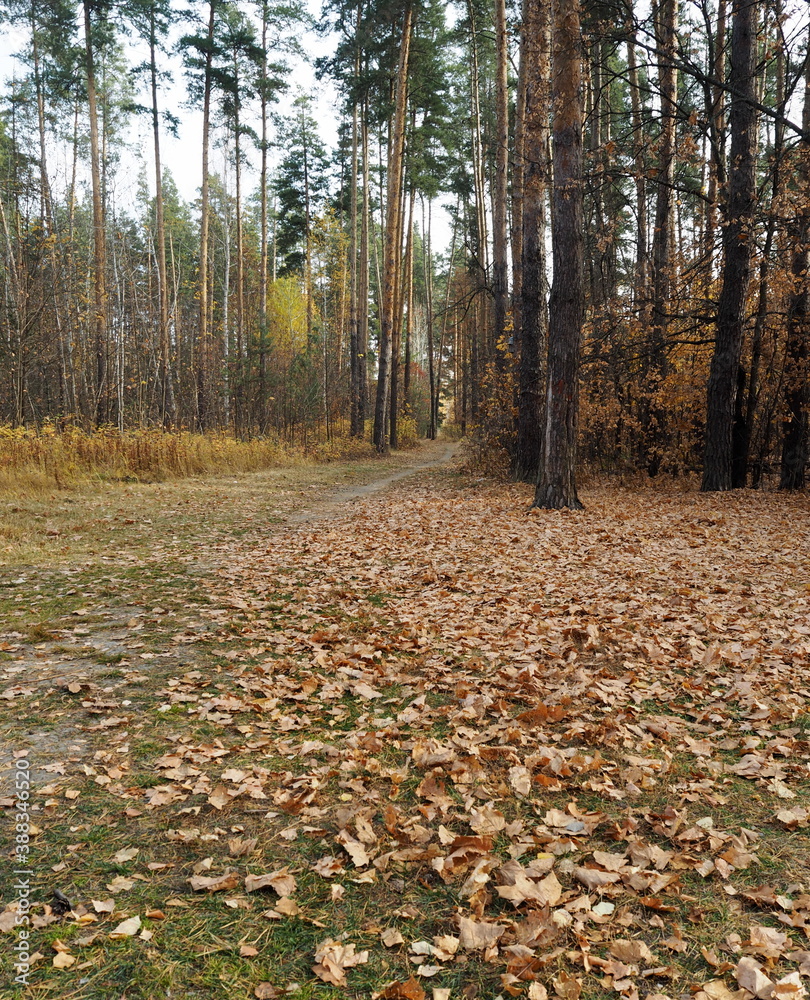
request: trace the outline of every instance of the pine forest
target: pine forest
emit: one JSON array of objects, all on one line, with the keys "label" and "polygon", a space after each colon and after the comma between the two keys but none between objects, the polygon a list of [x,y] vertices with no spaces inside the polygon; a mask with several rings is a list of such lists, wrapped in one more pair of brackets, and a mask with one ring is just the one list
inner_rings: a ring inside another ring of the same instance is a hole
[{"label": "pine forest", "polygon": [[[302,443],[341,437],[368,440],[380,454],[439,432],[468,439],[474,461],[537,486],[537,506],[577,508],[576,469],[699,477],[706,492],[769,484],[796,491],[806,482],[809,401],[808,256],[810,249],[810,20],[805,0],[523,0],[326,0],[318,12],[295,0],[2,0],[0,22],[15,43],[15,71],[3,81],[0,134],[0,420],[9,432],[180,430]],[[178,166],[160,155],[167,136],[191,113],[201,120],[201,140]],[[333,143],[300,76],[306,62],[314,87],[328,84],[337,94]],[[133,127],[147,135],[134,199],[119,196]],[[174,174],[192,162],[202,181],[193,199],[182,197]],[[328,39],[328,55],[311,58],[306,39]]]}]

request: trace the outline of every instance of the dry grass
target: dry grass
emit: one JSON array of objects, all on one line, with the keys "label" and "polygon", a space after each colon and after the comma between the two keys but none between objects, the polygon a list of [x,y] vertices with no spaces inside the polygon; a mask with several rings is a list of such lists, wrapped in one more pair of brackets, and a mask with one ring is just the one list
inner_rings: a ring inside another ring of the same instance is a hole
[{"label": "dry grass", "polygon": [[244,441],[225,434],[200,435],[187,432],[167,433],[160,430],[149,430],[120,433],[113,429],[102,429],[90,434],[73,428],[59,434],[50,426],[39,432],[0,427],[0,494],[30,495],[90,482],[108,481],[131,482],[158,482],[195,476],[248,472],[359,457],[371,457],[371,444],[347,438],[338,438],[314,444],[310,449],[293,448],[270,436]]}]

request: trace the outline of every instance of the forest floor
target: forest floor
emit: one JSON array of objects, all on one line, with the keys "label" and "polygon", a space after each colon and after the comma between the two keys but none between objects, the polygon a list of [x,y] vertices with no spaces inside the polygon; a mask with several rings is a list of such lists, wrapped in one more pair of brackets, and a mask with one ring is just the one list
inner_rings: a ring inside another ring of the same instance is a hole
[{"label": "forest floor", "polygon": [[[810,497],[741,491],[728,495],[598,484],[581,491],[585,512],[529,512],[531,489],[470,476],[451,462],[452,446],[439,444],[387,460],[69,493],[0,503],[0,849],[6,862],[14,850],[14,759],[29,760],[31,779],[31,985],[4,988],[3,996],[153,1000],[160,998],[562,998],[624,997],[803,1000],[810,965]],[[11,985],[18,933],[14,882],[2,877],[0,976]],[[72,911],[60,914],[53,890],[69,898]]]}]

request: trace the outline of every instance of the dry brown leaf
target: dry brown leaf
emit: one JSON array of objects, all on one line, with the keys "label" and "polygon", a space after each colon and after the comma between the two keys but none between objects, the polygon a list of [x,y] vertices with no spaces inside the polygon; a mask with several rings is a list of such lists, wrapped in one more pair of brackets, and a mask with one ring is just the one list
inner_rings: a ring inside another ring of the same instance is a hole
[{"label": "dry brown leaf", "polygon": [[384,1000],[425,1000],[426,994],[423,988],[412,975],[408,980],[395,982],[388,984],[379,995]]},{"label": "dry brown leaf", "polygon": [[393,927],[389,927],[382,931],[380,937],[383,944],[388,948],[404,943],[404,939],[399,930]]},{"label": "dry brown leaf", "polygon": [[531,902],[544,906],[555,906],[559,901],[562,894],[562,886],[553,872],[540,881],[536,881],[529,877],[526,870],[516,860],[505,863],[498,871],[498,876],[505,884],[497,886],[497,892],[501,897],[510,901],[517,907],[524,902]]},{"label": "dry brown leaf", "polygon": [[594,891],[606,886],[620,881],[621,877],[618,873],[602,871],[586,867],[576,867],[573,873],[576,879],[588,888],[589,891]]},{"label": "dry brown leaf", "polygon": [[770,1000],[774,991],[774,984],[770,978],[765,975],[760,964],[750,957],[745,957],[740,960],[735,970],[735,977],[739,985],[760,1000]]},{"label": "dry brown leaf", "polygon": [[105,886],[109,891],[116,894],[120,892],[127,891],[133,887],[135,883],[134,879],[121,876],[117,876]]},{"label": "dry brown leaf", "polygon": [[560,976],[553,980],[554,993],[563,1000],[578,1000],[582,990],[582,980],[561,970]]},{"label": "dry brown leaf", "polygon": [[241,879],[237,873],[234,872],[212,877],[200,876],[194,876],[188,881],[194,891],[201,891],[214,892],[227,891],[235,888],[241,883]]},{"label": "dry brown leaf", "polygon": [[347,985],[345,970],[368,961],[368,951],[356,952],[354,943],[344,944],[332,939],[327,939],[319,945],[315,953],[316,964],[312,967],[315,973],[322,981],[338,986]]},{"label": "dry brown leaf", "polygon": [[792,972],[780,979],[775,983],[773,997],[777,1000],[802,1000],[806,995],[806,990],[798,972]]},{"label": "dry brown leaf", "polygon": [[135,859],[139,852],[139,848],[126,848],[118,851],[111,860],[116,863],[122,864]]},{"label": "dry brown leaf", "polygon": [[481,922],[462,916],[459,920],[459,934],[460,948],[465,951],[474,951],[483,950],[495,945],[505,932],[507,926],[495,923]]},{"label": "dry brown leaf", "polygon": [[810,951],[802,950],[795,950],[784,956],[789,960],[799,965],[798,971],[803,975],[810,976]]},{"label": "dry brown leaf", "polygon": [[493,807],[492,802],[478,808],[473,808],[470,812],[470,827],[478,834],[484,836],[492,836],[503,830],[506,825],[506,820],[502,813]]},{"label": "dry brown leaf", "polygon": [[335,839],[342,845],[349,855],[356,867],[361,868],[369,864],[371,859],[364,844],[355,838],[345,829],[342,829]]},{"label": "dry brown leaf", "polygon": [[778,958],[788,949],[792,946],[792,942],[788,934],[771,927],[756,925],[752,925],[749,934],[749,939],[746,945],[746,951],[761,955],[766,958]]},{"label": "dry brown leaf", "polygon": [[653,956],[648,946],[643,941],[639,940],[618,939],[611,942],[608,947],[610,954],[622,962],[630,964],[640,964],[653,961]]},{"label": "dry brown leaf", "polygon": [[263,875],[248,875],[245,879],[245,888],[248,893],[269,887],[273,889],[279,897],[290,896],[296,889],[297,883],[295,878],[286,867],[277,871]]},{"label": "dry brown leaf", "polygon": [[264,982],[259,984],[255,987],[253,995],[258,1000],[276,1000],[284,995],[284,991],[278,989],[268,982]]},{"label": "dry brown leaf", "polygon": [[116,926],[108,935],[110,939],[115,940],[134,936],[141,929],[141,920],[139,916],[134,916],[123,921]]}]

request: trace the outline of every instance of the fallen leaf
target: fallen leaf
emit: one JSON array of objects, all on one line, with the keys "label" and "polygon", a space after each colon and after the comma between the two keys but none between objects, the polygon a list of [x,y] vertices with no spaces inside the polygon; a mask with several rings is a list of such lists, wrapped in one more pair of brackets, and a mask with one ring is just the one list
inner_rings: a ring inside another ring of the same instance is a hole
[{"label": "fallen leaf", "polygon": [[253,994],[257,1000],[276,1000],[284,995],[284,991],[278,989],[268,982],[264,982],[258,984],[255,988]]},{"label": "fallen leaf", "polygon": [[315,953],[316,964],[312,967],[315,974],[323,981],[339,987],[348,984],[344,970],[368,962],[368,951],[356,952],[354,943],[344,944],[332,939],[327,939],[319,945]]},{"label": "fallen leaf", "polygon": [[245,888],[248,893],[264,888],[270,887],[280,896],[290,896],[296,889],[297,883],[295,878],[286,867],[277,871],[261,876],[248,875],[245,879]]},{"label": "fallen leaf", "polygon": [[140,916],[134,916],[123,921],[116,926],[108,935],[110,939],[114,940],[133,936],[141,929],[141,920]]},{"label": "fallen leaf", "polygon": [[465,951],[476,951],[489,948],[498,942],[506,930],[506,925],[487,922],[481,922],[462,916],[459,920],[459,932],[460,948]]},{"label": "fallen leaf", "polygon": [[760,1000],[770,1000],[774,992],[774,984],[764,973],[760,964],[750,957],[745,957],[740,960],[735,970],[735,977],[739,985]]},{"label": "fallen leaf", "polygon": [[426,994],[423,988],[412,975],[408,980],[389,983],[382,991],[379,995],[384,1000],[425,1000]]},{"label": "fallen leaf", "polygon": [[200,891],[215,892],[231,890],[237,887],[241,881],[240,877],[234,872],[222,875],[210,877],[202,876],[194,876],[188,881],[194,891]]}]

